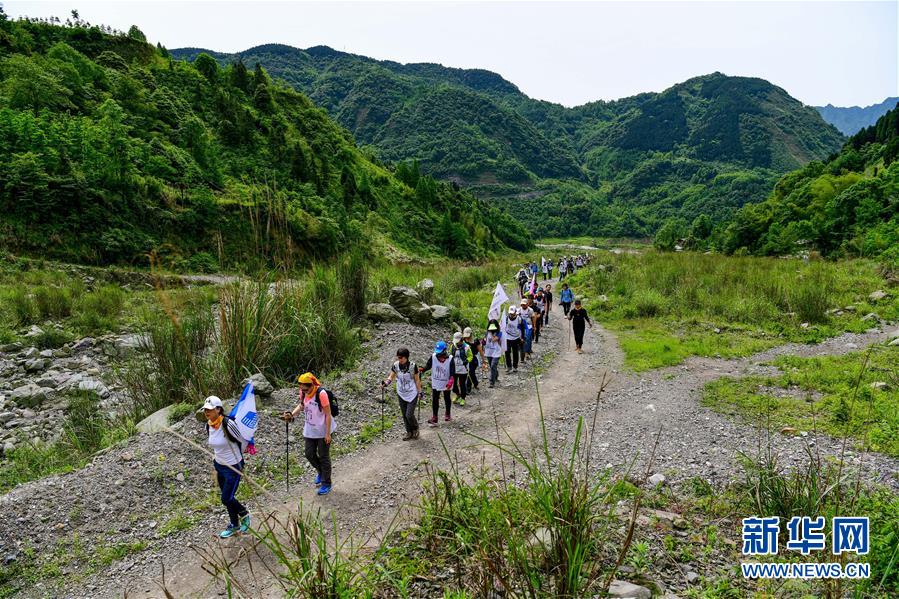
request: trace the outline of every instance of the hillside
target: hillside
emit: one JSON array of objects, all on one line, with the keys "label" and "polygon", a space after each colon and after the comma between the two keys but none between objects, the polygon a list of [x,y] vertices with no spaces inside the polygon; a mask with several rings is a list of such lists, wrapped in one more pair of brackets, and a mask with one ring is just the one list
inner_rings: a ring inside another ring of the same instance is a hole
[{"label": "hillside", "polygon": [[812,247],[827,255],[848,255],[878,257],[899,266],[899,127],[899,106],[880,117],[875,124],[860,131],[847,142],[840,153],[827,162],[816,161],[783,177],[765,202],[743,208],[727,229],[724,245],[726,252],[747,251],[759,254],[775,254],[792,253],[803,248]]},{"label": "hillside", "polygon": [[[660,93],[648,93],[612,102],[596,102],[573,108],[531,99],[502,77],[490,71],[455,69],[433,64],[401,64],[340,52],[321,46],[304,50],[270,43],[235,55],[211,53],[223,66],[240,59],[249,65],[257,62],[318,102],[364,143],[372,144],[383,158],[395,160],[405,156],[418,158],[425,172],[467,184],[479,196],[491,198],[508,207],[538,235],[647,235],[669,216],[726,218],[746,202],[762,200],[780,175],[838,150],[844,138],[815,112],[765,80],[712,74],[686,81]],[[191,48],[172,51],[176,57],[192,60],[203,50]]]},{"label": "hillside", "polygon": [[872,125],[884,114],[895,107],[899,101],[899,97],[888,97],[883,102],[865,107],[854,106],[850,107],[837,107],[830,104],[822,107],[815,107],[821,115],[824,120],[833,125],[845,135],[853,135],[862,129]]},{"label": "hillside", "polygon": [[70,26],[2,19],[0,31],[0,248],[76,262],[148,264],[152,258],[170,267],[207,270],[277,263],[288,264],[333,256],[347,245],[364,242],[366,248],[395,255],[477,257],[508,246],[527,248],[531,243],[527,232],[505,214],[454,187],[419,174],[417,164],[405,165],[395,172],[355,145],[353,137],[304,95],[272,79],[262,67],[248,70],[241,63],[222,68],[210,57],[200,57],[192,64],[173,60],[164,49],[149,45],[136,27],[126,34],[78,22]]}]

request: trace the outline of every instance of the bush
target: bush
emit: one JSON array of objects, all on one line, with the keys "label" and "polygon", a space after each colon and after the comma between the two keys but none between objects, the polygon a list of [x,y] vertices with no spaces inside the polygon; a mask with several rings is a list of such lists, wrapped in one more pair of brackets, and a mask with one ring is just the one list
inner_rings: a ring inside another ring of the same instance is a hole
[{"label": "bush", "polygon": [[6,295],[4,302],[7,306],[9,311],[12,315],[14,326],[21,326],[33,324],[39,321],[38,310],[33,298],[23,287],[17,287],[10,290]]},{"label": "bush", "polygon": [[34,302],[40,319],[58,319],[68,317],[71,313],[73,301],[72,293],[70,289],[63,287],[55,287],[39,286],[34,289]]},{"label": "bush", "polygon": [[101,333],[111,331],[115,329],[124,304],[124,293],[119,287],[112,285],[106,285],[92,292],[86,293],[81,296],[74,309],[75,314],[73,320],[75,327],[81,332],[87,334]]},{"label": "bush", "polygon": [[356,321],[366,314],[366,300],[368,281],[368,258],[357,248],[352,251],[338,262],[337,271],[337,278],[341,293],[343,308],[346,314]]},{"label": "bush", "polygon": [[652,317],[661,315],[665,313],[667,302],[664,296],[654,289],[638,289],[632,297],[632,302],[634,314],[639,317]]},{"label": "bush", "polygon": [[73,340],[72,335],[65,331],[54,327],[47,327],[38,335],[32,338],[32,343],[40,349],[55,349],[59,348]]}]

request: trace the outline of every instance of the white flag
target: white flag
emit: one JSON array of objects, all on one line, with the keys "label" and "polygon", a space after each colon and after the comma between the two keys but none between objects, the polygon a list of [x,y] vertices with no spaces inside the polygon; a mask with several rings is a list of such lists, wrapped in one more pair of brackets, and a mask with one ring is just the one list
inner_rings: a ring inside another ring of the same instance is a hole
[{"label": "white flag", "polygon": [[497,283],[496,287],[488,314],[488,319],[498,319],[502,311],[502,305],[510,300],[509,299],[501,283]]},{"label": "white flag", "polygon": [[242,444],[248,453],[255,454],[254,437],[258,422],[254,388],[252,381],[248,381],[244,389],[240,398],[229,415],[235,422],[244,440]]},{"label": "white flag", "polygon": [[507,313],[503,312],[501,321],[500,326],[500,335],[502,351],[504,352],[507,351],[506,326],[507,328]]}]

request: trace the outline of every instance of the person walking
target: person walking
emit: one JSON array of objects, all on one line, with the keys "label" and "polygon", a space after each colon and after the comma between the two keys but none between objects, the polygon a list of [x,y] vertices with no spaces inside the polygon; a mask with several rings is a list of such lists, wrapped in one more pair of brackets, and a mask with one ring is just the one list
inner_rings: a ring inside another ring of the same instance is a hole
[{"label": "person walking", "polygon": [[544,315],[544,325],[549,325],[549,313],[551,312],[553,304],[553,296],[552,289],[551,285],[547,284],[544,289],[545,308]]},{"label": "person walking", "polygon": [[560,282],[564,280],[568,270],[567,260],[564,257],[559,260],[559,274],[560,274],[559,278]]},{"label": "person walking", "polygon": [[250,524],[249,511],[236,499],[236,493],[241,479],[244,466],[243,452],[244,446],[240,430],[234,420],[225,415],[221,399],[216,396],[208,396],[204,402],[203,410],[207,423],[208,443],[214,454],[213,466],[216,473],[216,478],[220,491],[220,500],[228,512],[229,526],[219,533],[220,538],[228,538],[239,532],[248,532]]},{"label": "person walking", "polygon": [[562,289],[560,295],[560,303],[563,308],[564,316],[568,317],[571,306],[574,300],[574,296],[573,292],[569,287],[567,283],[562,283]]},{"label": "person walking", "polygon": [[462,333],[456,332],[453,337],[453,343],[450,351],[450,355],[453,360],[454,376],[453,392],[455,396],[454,402],[460,406],[465,406],[465,402],[469,387],[469,366],[473,360],[473,354],[471,349],[463,339]]},{"label": "person walking", "polygon": [[484,352],[482,340],[474,337],[471,327],[466,327],[462,332],[463,341],[471,348],[472,359],[469,364],[468,389],[469,394],[474,390],[478,390],[479,384],[477,374],[477,370],[480,365],[485,372],[487,368],[487,363]]},{"label": "person walking", "polygon": [[592,324],[585,308],[581,307],[581,300],[577,299],[574,303],[574,307],[570,312],[568,317],[571,322],[574,335],[577,353],[583,353],[582,348],[585,329],[585,322],[592,330]]},{"label": "person walking", "polygon": [[517,280],[519,292],[519,296],[522,297],[525,292],[525,287],[527,284],[529,277],[528,271],[529,273],[528,265],[524,265],[518,272],[517,276]]},{"label": "person walking", "polygon": [[424,367],[419,369],[419,375],[431,370],[432,418],[427,421],[430,426],[436,427],[438,423],[438,410],[440,406],[440,396],[442,392],[445,406],[445,421],[451,421],[451,390],[453,389],[455,376],[454,361],[450,359],[447,344],[443,341],[438,341],[435,346],[434,353],[429,358]]},{"label": "person walking", "polygon": [[532,306],[535,315],[534,324],[534,343],[539,343],[540,335],[542,331],[545,307],[545,299],[542,289],[538,289],[537,293],[533,301]]},{"label": "person walking", "polygon": [[531,299],[529,295],[521,300],[519,311],[519,318],[521,322],[522,332],[522,349],[521,362],[523,363],[532,357],[532,351],[535,323],[536,318],[534,310],[530,307]]},{"label": "person walking", "polygon": [[327,495],[332,489],[332,465],[330,455],[332,434],[336,429],[336,421],[332,416],[330,400],[331,395],[311,372],[306,372],[298,377],[300,396],[297,406],[293,410],[282,413],[281,419],[288,422],[293,421],[301,411],[304,415],[304,423],[303,434],[305,445],[304,453],[307,460],[316,472],[315,486],[319,486],[318,495]]},{"label": "person walking", "polygon": [[389,375],[382,383],[382,388],[386,388],[392,381],[396,380],[396,391],[403,420],[406,431],[403,441],[419,439],[419,426],[415,413],[416,407],[422,396],[422,388],[417,366],[410,359],[410,352],[406,347],[400,347],[396,353],[397,360],[392,366]]},{"label": "person walking", "polygon": [[549,266],[548,262],[544,259],[542,259],[542,265],[543,281],[546,281],[548,277],[549,271]]},{"label": "person walking", "polygon": [[522,322],[518,312],[518,308],[514,306],[509,306],[505,328],[502,333],[506,340],[505,363],[507,374],[513,372],[517,373],[521,350],[523,333],[521,324]]},{"label": "person walking", "polygon": [[554,278],[553,277],[554,262],[551,258],[547,263],[548,277],[550,279]]},{"label": "person walking", "polygon": [[502,345],[502,334],[500,330],[500,323],[494,319],[489,321],[483,344],[482,351],[486,359],[489,366],[489,388],[494,388],[499,376],[498,368],[500,358],[503,354]]}]

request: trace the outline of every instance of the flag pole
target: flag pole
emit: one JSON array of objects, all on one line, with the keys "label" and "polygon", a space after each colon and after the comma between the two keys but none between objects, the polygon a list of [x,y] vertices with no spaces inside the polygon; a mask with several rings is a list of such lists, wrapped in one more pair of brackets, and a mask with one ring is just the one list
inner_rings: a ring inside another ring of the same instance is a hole
[{"label": "flag pole", "polygon": [[286,482],[287,492],[289,493],[290,488],[289,465],[289,428],[290,422],[285,419],[285,444],[286,448],[285,457],[285,464]]},{"label": "flag pole", "polygon": [[385,397],[385,389],[382,385],[381,415],[381,424],[382,442],[384,439],[385,434],[384,411],[384,404],[386,400]]}]

